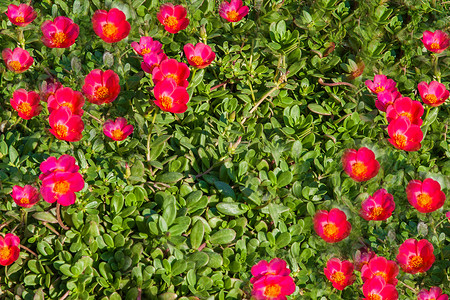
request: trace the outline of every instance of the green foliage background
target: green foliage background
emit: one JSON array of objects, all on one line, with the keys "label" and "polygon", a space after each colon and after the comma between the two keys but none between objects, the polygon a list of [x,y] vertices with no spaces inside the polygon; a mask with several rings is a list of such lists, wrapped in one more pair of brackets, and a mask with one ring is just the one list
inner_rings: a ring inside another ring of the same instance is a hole
[{"label": "green foliage background", "polygon": [[[437,285],[449,294],[450,225],[444,216],[450,205],[428,215],[419,213],[407,202],[404,190],[408,181],[430,177],[439,181],[447,195],[450,184],[449,103],[430,110],[422,128],[425,134],[422,149],[411,153],[396,150],[387,141],[385,116],[374,107],[374,97],[366,89],[364,82],[380,72],[397,81],[399,91],[405,96],[420,100],[416,87],[419,82],[439,78],[448,87],[450,77],[447,51],[440,55],[438,71],[431,67],[431,55],[420,42],[423,30],[449,30],[449,3],[438,1],[352,1],[330,0],[302,1],[243,1],[251,7],[249,15],[233,27],[218,15],[218,1],[176,1],[187,7],[190,26],[176,35],[166,33],[155,17],[162,2],[155,0],[104,1],[97,0],[31,1],[39,17],[24,29],[22,40],[18,29],[1,16],[0,44],[2,49],[24,45],[35,59],[32,69],[17,76],[0,65],[0,131],[0,223],[4,234],[14,229],[22,244],[38,254],[37,258],[22,249],[20,257],[12,266],[0,268],[0,297],[7,299],[129,299],[198,299],[250,299],[250,267],[262,259],[282,258],[287,261],[298,289],[289,299],[356,299],[362,297],[361,279],[341,293],[334,289],[322,273],[328,258],[351,259],[355,251],[365,244],[378,254],[394,261],[400,244],[408,238],[427,239],[435,246],[436,263],[427,273],[415,275],[400,273],[398,288],[401,299],[416,299],[415,291]],[[98,106],[87,103],[83,109],[101,120],[123,116],[135,125],[135,131],[126,141],[116,143],[105,137],[99,123],[85,114],[83,140],[73,143],[56,140],[49,132],[46,111],[28,121],[21,120],[9,104],[13,91],[20,88],[37,91],[42,81],[51,76],[73,89],[80,90],[85,76],[94,68],[111,69],[120,75],[122,91],[118,99],[110,105]],[[217,54],[215,63],[190,78],[188,111],[182,115],[158,112],[150,143],[148,160],[147,141],[154,110],[150,77],[141,71],[139,58],[129,45],[145,35],[162,42],[167,56],[186,62],[181,48],[187,43],[207,42]],[[62,210],[63,220],[71,229],[66,231],[57,224],[54,206],[42,201],[28,211],[16,206],[9,195],[14,185],[38,184],[39,164],[49,156],[59,156],[65,153],[75,156],[88,186],[78,194],[77,203]],[[327,244],[312,231],[312,219],[317,209],[343,208],[354,227],[349,238],[336,244]],[[357,184],[342,172],[340,158],[344,149],[371,147],[383,167],[377,177],[365,183]],[[132,29],[127,39],[113,45],[104,43],[92,30],[91,18],[95,10],[113,8],[124,10]],[[72,18],[80,27],[80,36],[70,49],[49,49],[40,42],[40,23],[60,15]],[[385,188],[394,195],[396,210],[387,222],[365,222],[357,213],[361,201],[380,188]],[[351,82],[355,87],[321,85],[341,81]],[[361,61],[365,66],[362,76],[354,78]],[[5,12],[10,1],[0,0],[0,11]]]}]

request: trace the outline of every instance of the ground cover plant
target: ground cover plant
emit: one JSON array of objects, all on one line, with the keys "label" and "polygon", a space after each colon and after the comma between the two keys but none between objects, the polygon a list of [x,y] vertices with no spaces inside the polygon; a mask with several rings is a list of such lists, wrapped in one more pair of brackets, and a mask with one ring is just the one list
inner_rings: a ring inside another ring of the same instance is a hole
[{"label": "ground cover plant", "polygon": [[331,0],[303,1],[176,1],[138,0],[10,1],[0,0],[2,61],[0,65],[0,298],[7,299],[448,299],[450,292],[450,206],[447,199],[450,183],[449,91],[449,4],[445,1],[353,1]]}]

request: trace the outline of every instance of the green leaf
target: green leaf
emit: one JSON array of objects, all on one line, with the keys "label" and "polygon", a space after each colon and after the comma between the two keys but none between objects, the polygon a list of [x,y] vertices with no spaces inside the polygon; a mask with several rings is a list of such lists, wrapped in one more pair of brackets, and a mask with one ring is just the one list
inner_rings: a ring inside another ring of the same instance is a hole
[{"label": "green leaf", "polygon": [[184,177],[183,174],[176,172],[169,172],[157,176],[155,180],[156,182],[169,183],[175,183],[179,181]]},{"label": "green leaf", "polygon": [[187,264],[186,260],[182,259],[177,261],[172,265],[171,274],[175,276],[180,274],[184,272],[186,270],[187,266]]},{"label": "green leaf", "polygon": [[203,241],[204,233],[205,232],[203,222],[199,220],[197,220],[194,225],[191,231],[190,237],[191,247],[194,249],[198,249]]},{"label": "green leaf", "polygon": [[276,239],[276,244],[277,248],[281,248],[285,247],[289,244],[291,240],[291,236],[289,232],[282,232]]},{"label": "green leaf", "polygon": [[331,115],[331,113],[329,112],[324,108],[318,104],[311,103],[313,104],[308,104],[308,108],[313,112],[322,115]]},{"label": "green leaf", "polygon": [[213,244],[228,244],[232,242],[235,238],[236,237],[236,233],[234,230],[230,229],[222,229],[210,236],[210,242]]},{"label": "green leaf", "polygon": [[234,199],[236,198],[236,197],[235,193],[231,187],[231,186],[224,182],[220,181],[215,181],[214,184],[221,194],[225,197],[230,197]]},{"label": "green leaf", "polygon": [[113,210],[116,214],[121,212],[122,209],[124,205],[124,199],[123,194],[119,193],[115,193],[111,201],[111,206]]},{"label": "green leaf", "polygon": [[226,215],[235,216],[240,215],[246,212],[248,209],[247,207],[243,207],[243,205],[239,203],[229,202],[221,202],[216,205],[217,210],[222,213]]},{"label": "green leaf", "polygon": [[34,217],[37,221],[38,220],[50,223],[58,223],[58,222],[55,216],[49,212],[38,212],[33,214],[33,219]]},{"label": "green leaf", "polygon": [[287,172],[282,172],[277,178],[277,186],[279,187],[283,187],[291,183],[293,177],[291,172],[289,171],[285,171]]}]

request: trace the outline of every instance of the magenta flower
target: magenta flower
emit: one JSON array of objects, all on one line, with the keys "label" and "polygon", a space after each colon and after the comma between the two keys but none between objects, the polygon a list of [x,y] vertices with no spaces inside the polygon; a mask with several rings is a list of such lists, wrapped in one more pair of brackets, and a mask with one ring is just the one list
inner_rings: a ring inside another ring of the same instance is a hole
[{"label": "magenta flower", "polygon": [[386,90],[382,92],[377,93],[377,99],[375,102],[375,106],[381,111],[386,112],[387,108],[391,105],[398,99],[402,97],[402,95],[395,89],[393,90]]},{"label": "magenta flower", "polygon": [[29,92],[24,89],[19,89],[13,92],[13,96],[10,100],[11,105],[18,113],[19,117],[24,118],[22,119],[28,120],[40,114],[42,107],[40,104],[40,98],[38,94],[33,91],[29,91]]},{"label": "magenta flower", "polygon": [[109,70],[103,71],[99,69],[94,69],[85,77],[84,84],[82,88],[83,92],[88,99],[89,102],[99,105],[113,102],[118,96],[120,92],[121,88],[119,83],[120,81],[119,77],[113,70]]},{"label": "magenta flower", "polygon": [[2,51],[2,56],[7,68],[11,71],[17,73],[21,73],[29,69],[32,64],[33,64],[34,60],[30,55],[28,51],[21,48],[16,48],[13,50],[7,48]]},{"label": "magenta flower", "polygon": [[174,79],[177,85],[183,87],[187,88],[189,84],[187,80],[190,74],[189,67],[184,63],[179,62],[174,59],[167,59],[162,61],[159,67],[155,68],[152,73],[152,79],[155,85],[161,81],[166,78],[170,78]]},{"label": "magenta flower", "polygon": [[376,253],[366,248],[360,248],[362,249],[356,251],[354,258],[354,261],[355,269],[360,272],[363,266],[368,264],[370,260],[377,257]]},{"label": "magenta flower", "polygon": [[447,34],[439,30],[437,30],[434,32],[427,31],[423,32],[423,36],[422,41],[426,49],[432,52],[439,53],[440,53],[447,49],[449,45],[449,38]]},{"label": "magenta flower", "polygon": [[361,205],[362,207],[360,211],[361,215],[365,220],[369,220],[380,221],[385,220],[391,216],[395,208],[395,203],[392,195],[388,193],[385,189],[379,189],[371,196],[362,202]]},{"label": "magenta flower", "polygon": [[9,4],[6,14],[11,23],[18,26],[23,27],[24,27],[31,23],[37,16],[37,14],[32,7],[26,4],[21,4],[18,6],[13,4]]},{"label": "magenta flower", "polygon": [[294,293],[295,289],[295,285],[294,281],[290,276],[274,275],[267,275],[262,277],[257,281],[253,285],[252,296],[257,300],[286,300],[286,296]]},{"label": "magenta flower", "polygon": [[14,262],[19,258],[20,250],[19,248],[20,244],[20,238],[15,235],[11,233],[7,233],[4,238],[1,234],[0,237],[0,265],[5,266],[11,265]]},{"label": "magenta flower", "polygon": [[425,272],[429,270],[435,261],[435,257],[433,253],[434,249],[433,245],[429,241],[425,239],[418,241],[412,238],[407,240],[399,247],[399,252],[396,258],[400,267],[402,268],[405,273],[415,274],[419,272]]},{"label": "magenta flower", "polygon": [[375,155],[373,151],[365,147],[363,147],[357,150],[353,149],[347,149],[344,153],[342,157],[342,162],[344,171],[354,180],[358,182],[366,181],[376,176],[378,173],[380,166],[379,162],[375,159]]},{"label": "magenta flower", "polygon": [[370,260],[368,264],[362,267],[361,271],[361,275],[363,282],[365,282],[375,277],[379,276],[383,278],[387,283],[391,284],[396,285],[398,281],[396,278],[399,273],[399,269],[397,265],[394,261],[388,260],[385,258],[380,256]]},{"label": "magenta flower", "polygon": [[84,112],[82,108],[85,104],[85,100],[83,96],[80,92],[72,90],[70,87],[61,87],[52,95],[48,99],[48,109],[50,114],[62,107],[68,107],[72,114],[82,116]]},{"label": "magenta flower", "polygon": [[44,200],[50,203],[54,203],[56,201],[63,206],[67,206],[75,203],[76,197],[75,193],[83,189],[85,183],[82,177],[79,173],[61,172],[54,172],[43,179],[42,185],[40,190]]},{"label": "magenta flower", "polygon": [[154,95],[156,99],[154,101],[155,104],[164,111],[175,113],[184,113],[187,109],[187,104],[189,100],[189,95],[185,87],[178,86],[175,80],[171,78],[166,78],[155,85],[154,91]]},{"label": "magenta flower", "polygon": [[269,275],[276,275],[287,276],[290,274],[290,270],[286,266],[286,262],[282,259],[278,258],[274,258],[269,263],[265,260],[261,260],[255,265],[251,269],[251,273],[254,277],[250,279],[250,283],[254,283],[260,279],[264,276]]},{"label": "magenta flower", "polygon": [[65,154],[58,158],[54,157],[50,157],[48,158],[40,164],[40,171],[43,173],[38,178],[43,181],[47,177],[56,172],[62,172],[75,173],[79,171],[79,167],[76,163],[76,159],[72,156]]},{"label": "magenta flower", "polygon": [[27,208],[31,207],[38,202],[40,197],[39,190],[36,188],[30,185],[26,185],[22,187],[15,185],[11,194],[12,197],[14,201],[17,205],[22,207]]},{"label": "magenta flower", "polygon": [[424,213],[429,213],[434,211],[442,207],[446,199],[445,193],[441,189],[440,183],[430,178],[426,178],[423,182],[419,180],[411,180],[408,184],[406,188],[407,199],[412,206],[416,208],[419,212]]},{"label": "magenta flower", "polygon": [[162,52],[157,54],[156,53],[152,53],[146,54],[143,56],[143,62],[141,63],[141,67],[144,72],[148,73],[152,73],[154,69],[160,67],[160,66],[162,62],[163,61],[167,59],[167,57],[165,53]]},{"label": "magenta flower", "polygon": [[184,52],[188,61],[191,66],[202,69],[210,65],[215,58],[216,54],[213,52],[209,46],[202,43],[197,43],[194,48],[194,45],[189,43],[184,46]]},{"label": "magenta flower", "polygon": [[329,243],[333,243],[338,242],[344,239],[349,236],[352,227],[346,216],[344,212],[336,208],[332,208],[329,212],[325,210],[319,210],[314,217],[314,228],[317,234],[325,241]]},{"label": "magenta flower", "polygon": [[152,53],[156,54],[163,53],[162,44],[158,41],[154,40],[150,37],[144,36],[145,37],[141,37],[139,43],[135,42],[132,42],[131,45],[136,52],[138,54],[142,56]]},{"label": "magenta flower", "polygon": [[373,82],[369,80],[366,80],[365,83],[369,90],[374,93],[377,94],[384,91],[396,91],[396,83],[393,79],[389,79],[384,75],[375,75],[374,78]]},{"label": "magenta flower", "polygon": [[130,31],[131,27],[130,23],[126,19],[126,15],[120,10],[116,8],[112,8],[112,9],[108,11],[102,10],[96,10],[92,18],[92,23],[94,32],[104,41],[108,43],[113,43],[118,42],[127,37]]},{"label": "magenta flower", "polygon": [[166,3],[161,5],[159,13],[157,14],[157,18],[162,25],[164,25],[165,30],[169,32],[174,34],[179,32],[180,30],[184,30],[189,24],[189,20],[187,17],[186,19],[187,11],[182,5],[174,5],[171,3]]},{"label": "magenta flower", "polygon": [[47,20],[42,24],[41,28],[43,35],[41,39],[44,44],[45,45],[50,48],[67,48],[74,44],[79,34],[79,27],[74,21],[69,18],[62,16],[58,16],[53,21]]},{"label": "magenta flower", "polygon": [[421,147],[421,142],[423,139],[423,133],[418,125],[412,124],[410,120],[407,116],[403,116],[391,121],[388,126],[388,132],[390,139],[387,140],[398,149],[409,151],[418,151]]},{"label": "magenta flower", "polygon": [[398,300],[398,292],[394,285],[388,283],[384,280],[382,276],[376,276],[369,280],[364,283],[363,288],[363,293],[365,297],[363,300]]},{"label": "magenta flower", "polygon": [[420,82],[418,85],[418,90],[423,102],[426,104],[434,107],[439,106],[445,102],[449,98],[450,93],[445,87],[445,85],[436,81],[433,81],[428,84],[425,82]]},{"label": "magenta flower", "polygon": [[386,113],[387,121],[390,122],[400,117],[405,116],[411,121],[411,123],[416,125],[421,126],[423,122],[421,118],[424,112],[423,105],[418,101],[414,101],[407,97],[403,97],[395,100],[395,102],[387,108]]},{"label": "magenta flower", "polygon": [[231,0],[230,2],[224,1],[220,4],[219,9],[219,15],[225,19],[230,22],[237,22],[247,15],[249,11],[249,7],[247,6],[243,6],[243,4],[242,0]]},{"label": "magenta flower", "polygon": [[45,80],[47,81],[43,81],[40,87],[40,96],[42,101],[47,102],[49,97],[55,94],[57,90],[63,87],[61,83],[55,80],[49,79]]},{"label": "magenta flower", "polygon": [[328,260],[326,268],[324,268],[324,273],[328,280],[332,282],[333,287],[339,290],[343,290],[346,286],[352,285],[356,277],[353,275],[354,267],[352,263],[348,261],[342,261],[337,258],[333,258]]},{"label": "magenta flower", "polygon": [[115,120],[116,121],[108,120],[106,121],[103,126],[103,131],[105,135],[116,141],[121,141],[123,140],[130,135],[133,131],[133,126],[131,125],[127,125],[127,120],[124,118],[120,117]]},{"label": "magenta flower", "polygon": [[449,298],[450,297],[446,294],[443,294],[441,288],[437,287],[431,287],[429,291],[425,289],[423,289],[419,292],[417,300],[448,300]]}]

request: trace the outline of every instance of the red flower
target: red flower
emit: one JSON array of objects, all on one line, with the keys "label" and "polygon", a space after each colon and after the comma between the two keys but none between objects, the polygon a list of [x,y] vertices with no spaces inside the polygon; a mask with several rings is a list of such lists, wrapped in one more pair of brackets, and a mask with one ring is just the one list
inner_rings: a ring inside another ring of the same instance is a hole
[{"label": "red flower", "polygon": [[442,294],[442,292],[441,288],[437,287],[431,287],[429,291],[425,289],[424,289],[419,292],[417,300],[448,300],[449,298],[449,296],[445,294]]},{"label": "red flower", "polygon": [[53,21],[47,20],[42,24],[41,28],[43,35],[41,39],[44,44],[45,45],[50,48],[67,48],[74,44],[76,39],[79,34],[79,26],[76,24],[69,18],[62,16],[58,16]]},{"label": "red flower", "polygon": [[398,281],[396,278],[399,272],[399,269],[396,263],[383,257],[377,257],[370,260],[368,264],[362,267],[361,271],[361,275],[363,282],[364,282],[380,275],[387,283],[391,284],[396,285]]},{"label": "red flower", "polygon": [[49,79],[47,80],[42,82],[41,86],[40,87],[40,96],[42,101],[47,102],[47,101],[50,96],[55,94],[57,90],[63,87],[61,83],[60,82]]},{"label": "red flower", "polygon": [[187,12],[185,8],[181,5],[177,5],[175,6],[171,3],[166,3],[161,6],[158,15],[157,13],[157,18],[164,27],[166,31],[173,34],[177,33],[181,30],[184,30],[189,24],[189,20],[190,19],[186,18]]},{"label": "red flower", "polygon": [[282,259],[278,258],[274,258],[269,263],[264,260],[259,261],[258,263],[251,268],[251,273],[254,277],[249,280],[253,284],[264,276],[270,275],[274,275],[287,276],[290,274],[290,270],[286,266],[286,262]]},{"label": "red flower", "polygon": [[82,132],[84,129],[84,124],[80,116],[72,113],[68,107],[62,107],[52,112],[49,117],[49,123],[51,127],[50,131],[56,138],[70,142],[79,141],[82,137]]},{"label": "red flower", "polygon": [[400,98],[403,96],[395,89],[393,90],[386,90],[382,92],[377,93],[377,99],[375,102],[375,106],[381,111],[386,112],[387,108],[391,105],[396,101],[396,99]]},{"label": "red flower", "polygon": [[439,106],[445,102],[448,98],[450,94],[448,90],[446,90],[445,85],[436,81],[431,81],[429,85],[425,82],[420,82],[418,85],[418,90],[423,102],[426,104],[434,107]]},{"label": "red flower", "polygon": [[352,263],[348,261],[342,261],[336,257],[332,259],[328,260],[326,268],[324,268],[324,272],[327,279],[331,281],[333,286],[334,287],[339,290],[342,290],[353,283],[355,278],[353,274],[354,268]]},{"label": "red flower", "polygon": [[398,149],[409,151],[418,151],[421,147],[421,142],[423,138],[423,134],[420,128],[420,126],[412,124],[409,118],[405,116],[402,116],[392,121],[388,126],[388,133],[391,138],[387,140]]},{"label": "red flower", "polygon": [[216,54],[213,52],[209,46],[202,43],[197,43],[194,48],[194,45],[189,43],[184,46],[184,52],[188,61],[191,66],[202,69],[210,65],[215,58]]},{"label": "red flower", "polygon": [[159,67],[154,68],[152,75],[152,79],[155,85],[159,82],[166,78],[170,78],[174,79],[177,85],[187,88],[190,83],[186,80],[190,74],[189,67],[185,63],[181,63],[174,59],[167,59],[162,61]]},{"label": "red flower", "polygon": [[230,2],[224,1],[223,1],[219,7],[219,15],[225,19],[230,22],[237,22],[247,15],[249,11],[249,7],[247,6],[243,6],[243,4],[242,0],[231,0]]},{"label": "red flower", "polygon": [[407,97],[403,97],[395,100],[395,102],[387,108],[386,113],[388,123],[389,122],[402,116],[408,117],[412,124],[416,125],[421,126],[423,122],[421,118],[424,112],[423,105],[418,101],[414,101]]},{"label": "red flower", "polygon": [[20,245],[20,238],[15,235],[11,233],[7,233],[4,238],[0,235],[0,265],[5,266],[11,265],[14,262],[18,259],[20,252],[18,245]]},{"label": "red flower", "polygon": [[417,209],[420,213],[429,213],[434,211],[442,207],[446,199],[445,193],[441,189],[440,183],[430,178],[426,178],[423,182],[419,180],[411,180],[408,185],[406,189],[407,198],[410,204]]},{"label": "red flower", "polygon": [[140,42],[139,43],[135,42],[132,42],[131,45],[136,52],[138,54],[142,56],[152,53],[156,54],[163,53],[162,47],[161,43],[149,37],[144,36],[140,38]]},{"label": "red flower", "polygon": [[368,264],[370,260],[378,256],[372,251],[366,248],[360,248],[362,249],[356,251],[354,258],[354,261],[355,269],[360,272],[363,266]]},{"label": "red flower", "polygon": [[34,59],[30,56],[29,52],[21,48],[16,48],[12,51],[11,49],[7,48],[2,51],[2,56],[7,68],[11,71],[17,73],[21,73],[29,69],[33,63]]},{"label": "red flower", "polygon": [[325,210],[319,210],[314,217],[314,228],[317,234],[324,240],[329,243],[333,243],[338,242],[346,238],[350,233],[351,229],[351,225],[347,220],[347,218],[344,212],[336,208],[332,208],[329,212]]},{"label": "red flower", "polygon": [[155,104],[159,107],[164,111],[175,113],[184,113],[187,109],[187,105],[186,105],[189,100],[189,95],[187,92],[186,88],[178,86],[177,85],[175,80],[171,78],[167,78],[157,83],[154,89]]},{"label": "red flower", "polygon": [[446,217],[449,219],[450,222],[450,211],[446,213]]},{"label": "red flower", "polygon": [[77,91],[73,91],[70,87],[63,87],[58,89],[55,94],[50,96],[48,99],[48,108],[50,115],[54,111],[62,107],[68,107],[73,114],[82,116],[84,112],[82,108],[85,103],[84,97],[81,93]]},{"label": "red flower", "polygon": [[396,83],[393,79],[389,79],[384,75],[375,75],[374,78],[373,82],[369,80],[366,80],[365,83],[369,90],[374,93],[377,94],[384,91],[389,91],[393,92],[396,91]]},{"label": "red flower", "polygon": [[40,164],[40,171],[43,173],[39,177],[40,180],[44,180],[47,177],[56,172],[65,172],[74,173],[78,172],[79,168],[74,157],[69,155],[65,154],[56,159],[56,157],[50,157],[48,158]]},{"label": "red flower", "polygon": [[257,281],[253,285],[252,295],[255,300],[286,300],[286,296],[294,293],[295,289],[295,284],[293,280],[290,276],[274,275],[268,275],[262,277]]},{"label": "red flower", "polygon": [[398,300],[398,292],[394,285],[388,283],[380,276],[376,276],[369,280],[364,283],[363,288],[363,293],[365,297],[367,297],[362,300]]},{"label": "red flower", "polygon": [[407,240],[400,246],[399,251],[397,258],[398,263],[404,272],[415,274],[419,272],[425,272],[430,269],[435,260],[435,257],[433,253],[434,249],[431,243],[425,239],[418,241],[412,238]]},{"label": "red flower", "polygon": [[447,34],[439,30],[437,30],[434,32],[427,31],[423,32],[423,37],[421,41],[422,41],[426,49],[432,52],[439,53],[444,52],[442,51],[446,50],[449,45],[449,38]]},{"label": "red flower", "polygon": [[16,185],[13,188],[11,195],[14,201],[17,205],[22,207],[27,208],[31,207],[38,202],[40,196],[39,191],[38,189],[30,185],[26,185],[23,187]]},{"label": "red flower", "polygon": [[47,176],[43,180],[42,185],[40,190],[44,200],[50,203],[54,203],[56,201],[63,206],[67,206],[75,203],[76,197],[75,193],[83,189],[85,183],[82,177],[79,173],[61,172],[54,172]]},{"label": "red flower", "polygon": [[93,27],[94,32],[103,40],[108,43],[113,43],[118,42],[127,37],[130,31],[131,27],[128,21],[126,21],[126,16],[120,9],[114,8],[108,11],[102,10],[97,10],[94,14],[92,19]]},{"label": "red flower", "polygon": [[87,98],[89,102],[99,105],[112,102],[117,98],[119,94],[121,89],[119,83],[120,80],[118,75],[114,71],[110,70],[103,71],[98,69],[93,69],[86,77],[82,89]]},{"label": "red flower", "polygon": [[160,66],[161,62],[167,59],[167,57],[165,53],[162,52],[158,54],[153,53],[145,54],[143,57],[143,62],[141,63],[141,67],[145,73],[152,73],[154,69]]},{"label": "red flower", "polygon": [[40,97],[36,92],[32,91],[29,92],[24,89],[19,89],[13,92],[13,98],[9,99],[12,106],[18,113],[19,117],[24,118],[22,119],[28,120],[35,116],[39,115],[43,107],[40,104]]},{"label": "red flower", "polygon": [[363,201],[361,205],[362,207],[360,211],[361,215],[365,220],[369,220],[380,221],[385,220],[391,216],[395,208],[395,203],[392,195],[388,193],[385,189],[378,189],[374,194]]},{"label": "red flower", "polygon": [[24,27],[31,23],[37,16],[37,14],[32,7],[26,4],[21,4],[18,6],[13,4],[9,4],[6,14],[11,23],[18,26]]},{"label": "red flower", "polygon": [[358,182],[366,181],[376,176],[378,173],[380,166],[379,162],[375,158],[375,154],[369,148],[363,147],[358,150],[352,149],[347,149],[342,157],[342,162],[344,170],[351,178]]},{"label": "red flower", "polygon": [[109,120],[106,121],[103,126],[103,131],[105,135],[116,141],[121,141],[123,140],[130,135],[133,131],[133,126],[131,125],[127,125],[127,120],[124,118],[119,117],[115,121]]}]

